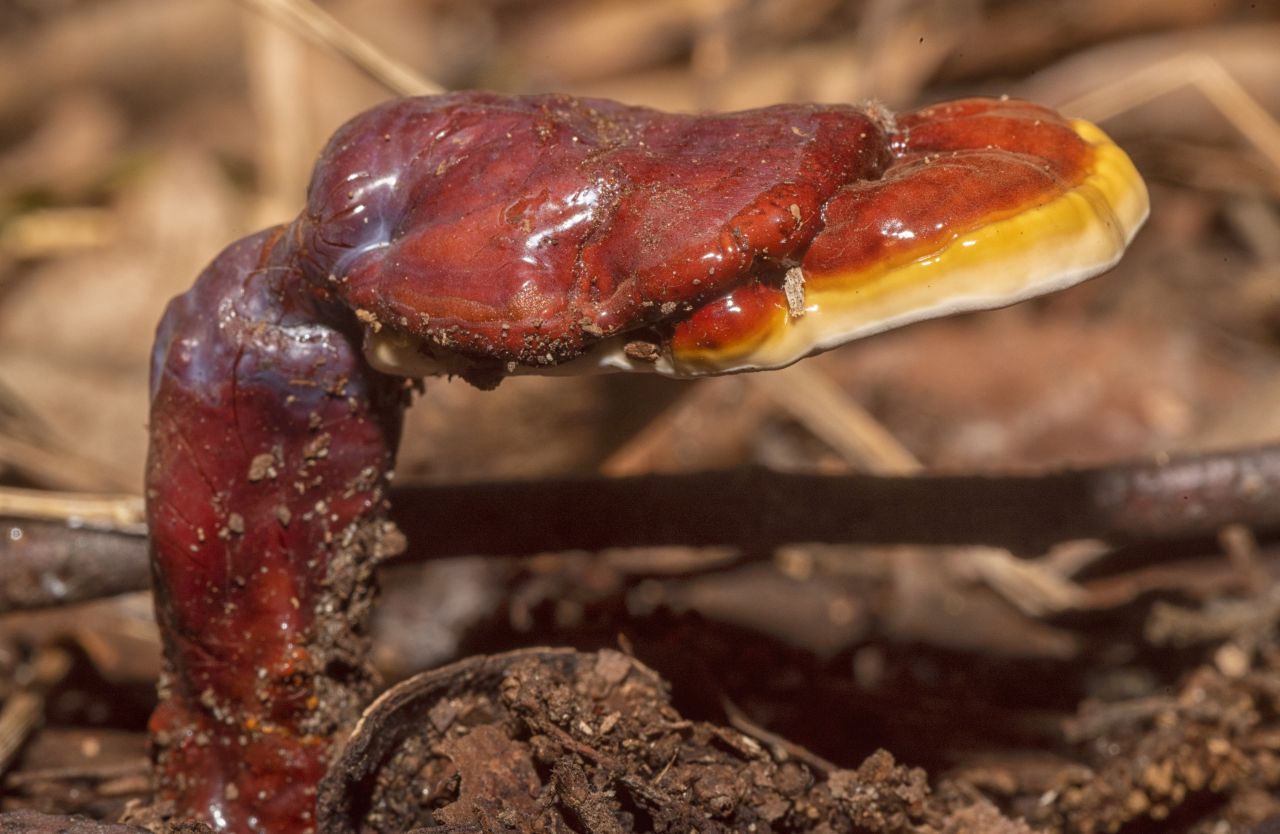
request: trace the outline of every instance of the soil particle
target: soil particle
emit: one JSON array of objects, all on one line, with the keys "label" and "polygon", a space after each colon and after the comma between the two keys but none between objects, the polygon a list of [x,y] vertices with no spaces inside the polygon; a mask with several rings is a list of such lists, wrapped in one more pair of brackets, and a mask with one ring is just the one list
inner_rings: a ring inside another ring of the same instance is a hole
[{"label": "soil particle", "polygon": [[638,340],[628,341],[624,346],[624,352],[626,356],[637,361],[650,362],[656,362],[660,356],[660,350],[657,344],[651,342]]},{"label": "soil particle", "polygon": [[251,460],[247,477],[250,482],[257,482],[269,477],[274,479],[278,473],[276,465],[278,460],[274,453],[261,453],[254,456]]}]

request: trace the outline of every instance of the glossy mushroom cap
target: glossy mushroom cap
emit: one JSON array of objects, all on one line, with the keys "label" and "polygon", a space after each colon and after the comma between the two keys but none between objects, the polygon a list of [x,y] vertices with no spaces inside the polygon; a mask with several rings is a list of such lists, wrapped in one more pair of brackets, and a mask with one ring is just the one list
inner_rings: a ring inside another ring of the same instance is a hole
[{"label": "glossy mushroom cap", "polygon": [[366,354],[378,369],[397,374],[577,372],[593,367],[690,376],[777,367],[865,335],[947,313],[1001,306],[1068,286],[1106,270],[1116,262],[1148,214],[1147,191],[1127,156],[1095,126],[1022,101],[981,99],[958,101],[893,116],[879,109],[795,104],[715,116],[672,115],[600,100],[460,94],[396,101],[357,117],[335,135],[316,170],[305,213],[292,228],[307,278],[336,292],[367,326]]}]

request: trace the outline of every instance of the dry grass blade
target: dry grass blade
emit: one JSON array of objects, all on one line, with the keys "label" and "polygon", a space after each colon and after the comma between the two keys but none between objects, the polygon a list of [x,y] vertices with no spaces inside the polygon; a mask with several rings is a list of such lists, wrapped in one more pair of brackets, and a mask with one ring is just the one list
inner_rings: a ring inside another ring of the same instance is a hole
[{"label": "dry grass blade", "polygon": [[776,404],[804,426],[815,436],[828,444],[853,466],[881,475],[910,475],[919,473],[923,468],[919,461],[882,425],[841,389],[825,373],[801,362],[779,372],[749,377],[750,385],[766,393]]},{"label": "dry grass blade", "polygon": [[64,678],[71,667],[71,656],[62,648],[46,647],[36,655],[31,665],[31,682],[11,696],[0,712],[0,772],[7,769],[14,756],[41,721],[47,691]]},{"label": "dry grass blade", "polygon": [[599,466],[600,473],[612,477],[640,475],[667,468],[672,460],[678,460],[681,467],[714,468],[717,451],[746,444],[765,416],[762,399],[736,377],[718,377],[698,381],[636,434],[616,448]]},{"label": "dry grass blade", "polygon": [[312,149],[308,127],[309,109],[304,96],[299,95],[305,75],[304,43],[278,22],[245,9],[246,58],[251,99],[256,116],[262,128],[257,150],[261,181],[258,225],[270,225],[291,214],[290,206],[305,192]]},{"label": "dry grass blade", "polygon": [[320,46],[337,53],[397,95],[410,96],[438,94],[445,91],[442,86],[424,77],[410,67],[388,56],[380,49],[345,26],[309,0],[239,0],[244,4],[276,20]]},{"label": "dry grass blade", "polygon": [[0,467],[10,467],[29,481],[55,489],[78,491],[95,491],[120,487],[122,483],[121,479],[95,462],[61,450],[56,450],[16,437],[0,433]]},{"label": "dry grass blade", "polygon": [[1103,121],[1186,86],[1191,86],[1200,91],[1215,108],[1260,151],[1276,170],[1280,172],[1280,124],[1215,58],[1203,53],[1185,53],[1151,64],[1137,73],[1064,103],[1061,108],[1062,112],[1084,117],[1094,121]]},{"label": "dry grass blade", "polygon": [[1025,614],[1039,617],[1084,608],[1091,603],[1090,595],[1082,586],[1058,573],[1055,565],[1040,561],[1019,560],[1008,549],[989,547],[967,547],[959,551],[968,564],[988,586],[1000,592],[1002,596],[1014,604]]},{"label": "dry grass blade", "polygon": [[825,777],[839,769],[836,764],[768,729],[755,722],[739,707],[726,696],[721,694],[720,703],[730,726],[747,736],[767,747],[780,762],[793,759],[803,762]]},{"label": "dry grass blade", "polygon": [[0,237],[0,256],[15,259],[29,259],[54,257],[75,251],[101,248],[116,241],[120,233],[118,218],[107,209],[82,207],[37,210],[18,215],[7,222]]},{"label": "dry grass blade", "polygon": [[28,483],[50,489],[87,492],[121,489],[126,481],[121,474],[98,462],[67,450],[46,424],[15,390],[0,381],[0,474],[9,468]]},{"label": "dry grass blade", "polygon": [[145,533],[145,513],[144,502],[141,496],[54,492],[13,488],[0,488],[0,517],[62,522],[72,526],[84,526],[137,534]]}]

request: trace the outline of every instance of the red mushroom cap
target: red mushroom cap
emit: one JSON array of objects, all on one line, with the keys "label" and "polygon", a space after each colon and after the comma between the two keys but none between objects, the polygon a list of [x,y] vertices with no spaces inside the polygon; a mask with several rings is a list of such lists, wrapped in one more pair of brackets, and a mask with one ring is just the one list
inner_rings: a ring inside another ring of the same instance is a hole
[{"label": "red mushroom cap", "polygon": [[998,306],[1069,285],[1108,269],[1147,216],[1146,189],[1126,156],[1091,124],[1065,120],[1046,108],[1010,100],[964,100],[893,117],[877,108],[791,105],[713,116],[673,115],[601,100],[464,94],[394,101],[357,117],[336,134],[318,165],[305,212],[293,228],[307,277],[334,290],[369,327],[369,358],[381,369],[411,375],[489,366],[500,372],[545,369],[590,354],[578,363],[688,375],[780,366],[862,335],[948,312]]},{"label": "red mushroom cap", "polygon": [[1149,213],[1145,185],[1127,156],[1091,123],[1066,120],[1044,107],[1012,100],[963,100],[899,115],[890,141],[894,159],[880,178],[845,184],[824,208],[825,227],[813,238],[793,276],[802,286],[799,302],[766,278],[753,280],[675,326],[670,353],[672,375],[688,375],[781,366],[848,341],[916,321],[957,312],[1003,306],[1067,287],[1105,271],[1117,262]]},{"label": "red mushroom cap", "polygon": [[372,327],[414,337],[432,355],[444,350],[472,357],[537,366],[561,363],[606,337],[685,314],[738,285],[763,264],[797,260],[821,226],[820,210],[844,183],[878,177],[890,159],[886,133],[865,113],[852,108],[793,105],[719,116],[681,116],[604,101],[552,96],[512,98],[481,94],[399,100],[355,118],[334,137],[317,170],[297,232],[311,258],[304,266],[312,279],[326,281]]}]

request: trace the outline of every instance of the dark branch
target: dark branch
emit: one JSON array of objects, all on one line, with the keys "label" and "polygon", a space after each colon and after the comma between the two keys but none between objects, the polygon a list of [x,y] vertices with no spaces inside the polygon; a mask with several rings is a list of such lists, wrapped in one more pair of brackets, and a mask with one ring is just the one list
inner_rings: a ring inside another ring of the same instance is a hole
[{"label": "dark branch", "polygon": [[[828,476],[777,472],[758,467],[684,474],[423,486],[397,489],[392,497],[393,516],[410,541],[408,560],[467,554],[502,555],[626,546],[739,544],[760,554],[790,542],[993,544],[1032,554],[1069,539],[1097,538],[1118,544],[1212,536],[1226,524],[1242,524],[1261,532],[1280,529],[1280,445],[1185,458],[1165,464],[1125,464],[1036,475],[880,477],[864,475]],[[0,529],[0,611],[45,606],[146,588],[146,541],[138,535],[70,529],[45,522],[9,520]]]}]

